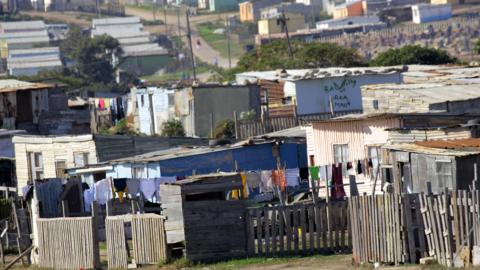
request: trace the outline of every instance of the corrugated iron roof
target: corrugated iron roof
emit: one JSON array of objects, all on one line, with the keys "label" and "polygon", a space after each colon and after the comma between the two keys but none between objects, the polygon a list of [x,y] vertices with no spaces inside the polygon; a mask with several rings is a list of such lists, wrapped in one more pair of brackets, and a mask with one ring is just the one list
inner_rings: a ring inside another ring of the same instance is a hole
[{"label": "corrugated iron roof", "polygon": [[386,145],[381,148],[399,151],[417,153],[427,154],[431,155],[448,156],[455,156],[459,157],[466,156],[476,155],[480,154],[480,149],[450,149],[434,148],[426,147],[415,144],[394,144],[390,145]]},{"label": "corrugated iron roof", "polygon": [[290,81],[317,79],[336,77],[370,75],[387,74],[400,73],[406,70],[404,67],[394,66],[396,67],[350,68],[328,68],[308,69],[304,69],[284,70],[287,72],[282,74],[282,71],[256,71],[240,73],[236,75],[238,80],[241,78],[246,78],[268,80],[273,81],[277,80]]},{"label": "corrugated iron roof", "polygon": [[92,26],[94,27],[104,25],[124,24],[140,23],[140,18],[138,17],[117,17],[115,18],[93,19],[92,22]]},{"label": "corrugated iron roof", "polygon": [[35,21],[23,21],[5,22],[1,22],[0,25],[1,28],[7,31],[17,30],[24,29],[37,29],[44,28],[46,27],[44,22],[39,20]]},{"label": "corrugated iron roof", "polygon": [[7,79],[5,80],[0,80],[0,93],[14,92],[24,90],[33,90],[38,89],[36,90],[44,89],[52,87],[52,85],[41,83],[34,83],[16,80],[14,79]]},{"label": "corrugated iron roof", "polygon": [[403,99],[407,100],[409,99],[422,100],[428,104],[439,103],[449,101],[459,101],[480,98],[480,84],[456,84],[452,85],[435,83],[421,83],[419,84],[389,84],[367,85],[362,87],[362,91],[373,91],[384,92],[384,96],[389,96],[402,95]]},{"label": "corrugated iron roof", "polygon": [[478,138],[470,138],[470,139],[448,140],[425,141],[414,142],[416,143],[414,144],[421,146],[430,148],[449,149],[455,150],[464,149],[476,149],[480,151],[480,139]]}]

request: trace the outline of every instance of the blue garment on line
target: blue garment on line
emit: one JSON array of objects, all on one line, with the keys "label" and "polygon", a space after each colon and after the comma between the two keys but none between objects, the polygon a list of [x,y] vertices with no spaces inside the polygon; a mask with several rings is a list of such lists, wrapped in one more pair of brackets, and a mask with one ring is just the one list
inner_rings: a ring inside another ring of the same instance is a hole
[{"label": "blue garment on line", "polygon": [[35,184],[35,188],[38,201],[41,203],[41,209],[42,217],[56,217],[60,216],[60,212],[59,207],[60,199],[63,188],[61,180],[57,179],[52,179],[54,180],[49,180],[45,182],[41,182],[37,181]]}]

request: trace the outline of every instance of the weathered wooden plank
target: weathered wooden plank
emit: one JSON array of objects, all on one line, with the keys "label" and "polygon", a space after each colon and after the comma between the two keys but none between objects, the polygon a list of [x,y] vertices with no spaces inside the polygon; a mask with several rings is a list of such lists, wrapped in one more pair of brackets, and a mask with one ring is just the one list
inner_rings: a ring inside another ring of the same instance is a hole
[{"label": "weathered wooden plank", "polygon": [[263,216],[264,222],[264,234],[265,250],[265,254],[267,257],[271,256],[271,240],[270,236],[271,218],[271,211],[266,209],[262,212],[264,212],[264,218]]},{"label": "weathered wooden plank", "polygon": [[308,225],[309,245],[309,253],[312,254],[314,253],[315,247],[315,232],[314,223],[315,217],[314,212],[315,210],[313,205],[311,205],[307,207],[308,215],[307,213],[308,219]]},{"label": "weathered wooden plank", "polygon": [[271,212],[271,239],[272,237],[271,246],[271,251],[273,256],[275,256],[277,255],[278,245],[278,240],[277,225],[277,221],[278,215],[277,208],[273,208]]},{"label": "weathered wooden plank", "polygon": [[279,225],[279,250],[280,254],[284,254],[285,252],[285,213],[284,209],[279,209],[278,214],[279,212],[279,217],[278,221]]},{"label": "weathered wooden plank", "polygon": [[302,254],[307,254],[307,244],[306,235],[308,230],[306,221],[307,209],[304,205],[299,211],[301,227],[299,233],[301,233],[301,242]]},{"label": "weathered wooden plank", "polygon": [[262,210],[257,208],[256,211],[256,224],[257,228],[256,232],[257,246],[257,254],[261,256],[263,253],[263,240],[262,242],[263,236],[262,229],[263,225],[262,220]]}]

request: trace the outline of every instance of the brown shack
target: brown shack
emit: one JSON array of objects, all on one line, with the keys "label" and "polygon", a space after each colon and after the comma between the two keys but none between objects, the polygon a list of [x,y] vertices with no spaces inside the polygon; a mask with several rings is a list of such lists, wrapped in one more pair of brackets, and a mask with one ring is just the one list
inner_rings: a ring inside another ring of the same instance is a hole
[{"label": "brown shack", "polygon": [[166,218],[165,226],[168,244],[184,243],[186,259],[194,261],[206,261],[219,260],[224,258],[241,257],[246,255],[246,251],[245,210],[245,200],[227,200],[227,196],[230,191],[242,188],[242,181],[239,173],[220,173],[215,174],[196,176],[169,184],[163,184],[160,188],[160,198],[163,214]]}]

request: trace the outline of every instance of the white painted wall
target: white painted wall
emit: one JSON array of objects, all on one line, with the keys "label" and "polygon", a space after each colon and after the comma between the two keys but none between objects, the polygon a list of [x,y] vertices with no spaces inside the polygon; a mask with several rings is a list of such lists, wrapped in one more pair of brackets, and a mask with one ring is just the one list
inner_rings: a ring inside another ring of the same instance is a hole
[{"label": "white painted wall", "polygon": [[330,97],[332,97],[334,105],[333,108],[335,112],[358,110],[362,110],[361,86],[373,84],[394,83],[402,83],[402,76],[399,72],[393,74],[383,74],[335,77],[307,80],[302,80],[291,82],[286,82],[284,88],[285,96],[296,96],[297,104],[297,110],[299,115],[306,115],[311,114],[326,113],[330,112]]}]

